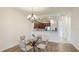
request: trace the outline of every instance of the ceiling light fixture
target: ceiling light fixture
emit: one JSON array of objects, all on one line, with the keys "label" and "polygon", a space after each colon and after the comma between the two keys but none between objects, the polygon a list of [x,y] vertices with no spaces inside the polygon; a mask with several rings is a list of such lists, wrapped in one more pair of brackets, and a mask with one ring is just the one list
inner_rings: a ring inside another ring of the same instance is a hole
[{"label": "ceiling light fixture", "polygon": [[33,23],[37,21],[36,20],[39,18],[33,13],[33,7],[32,10],[32,14],[28,15],[27,18],[29,20]]}]

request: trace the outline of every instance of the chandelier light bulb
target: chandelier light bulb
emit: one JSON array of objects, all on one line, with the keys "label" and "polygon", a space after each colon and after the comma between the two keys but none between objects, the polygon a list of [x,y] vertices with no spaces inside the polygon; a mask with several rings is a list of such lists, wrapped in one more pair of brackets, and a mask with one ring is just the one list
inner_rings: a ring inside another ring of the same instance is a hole
[{"label": "chandelier light bulb", "polygon": [[31,18],[31,15],[29,15],[28,14],[27,19]]}]

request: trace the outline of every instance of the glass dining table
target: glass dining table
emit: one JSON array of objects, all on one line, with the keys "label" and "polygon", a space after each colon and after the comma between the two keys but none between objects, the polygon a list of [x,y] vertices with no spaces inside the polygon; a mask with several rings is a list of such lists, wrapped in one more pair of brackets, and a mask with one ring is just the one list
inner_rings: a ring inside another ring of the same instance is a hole
[{"label": "glass dining table", "polygon": [[33,52],[36,52],[36,49],[34,49],[38,47],[37,46],[40,42],[41,39],[38,37],[37,38],[33,38],[29,40],[28,41],[28,45],[32,46],[33,48]]}]

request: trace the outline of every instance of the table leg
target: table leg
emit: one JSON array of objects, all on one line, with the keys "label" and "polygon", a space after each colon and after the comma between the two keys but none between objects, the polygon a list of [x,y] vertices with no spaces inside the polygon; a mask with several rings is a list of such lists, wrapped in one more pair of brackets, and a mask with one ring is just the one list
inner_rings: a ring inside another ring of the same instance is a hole
[{"label": "table leg", "polygon": [[35,46],[33,46],[33,50],[35,53]]}]

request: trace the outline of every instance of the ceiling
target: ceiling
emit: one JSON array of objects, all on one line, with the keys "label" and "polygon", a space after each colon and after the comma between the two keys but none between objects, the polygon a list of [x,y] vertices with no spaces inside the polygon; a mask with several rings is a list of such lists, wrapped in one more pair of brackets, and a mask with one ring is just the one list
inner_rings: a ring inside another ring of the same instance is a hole
[{"label": "ceiling", "polygon": [[27,13],[25,14],[31,14],[32,12],[32,8],[33,8],[33,12],[37,15],[47,15],[59,13],[64,12],[68,12],[72,10],[73,8],[74,7],[21,7],[19,8]]},{"label": "ceiling", "polygon": [[41,22],[48,22],[49,20],[49,18],[47,17],[52,16],[52,18],[56,18],[57,14],[62,13],[66,12],[65,13],[69,12],[74,9],[73,7],[20,7],[19,9],[23,11],[26,15],[26,16],[32,13],[32,8],[33,8],[33,13],[39,17],[43,19],[40,19]]}]

